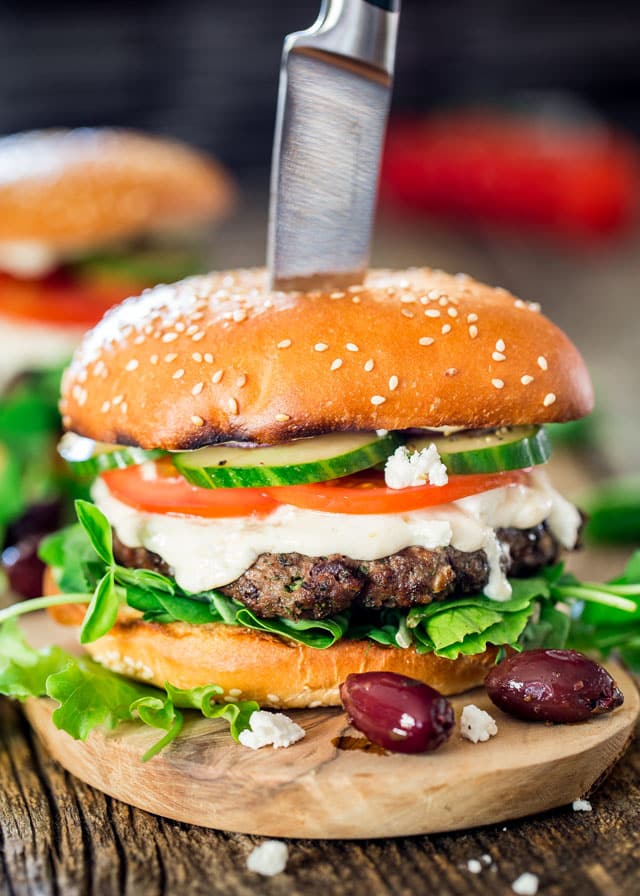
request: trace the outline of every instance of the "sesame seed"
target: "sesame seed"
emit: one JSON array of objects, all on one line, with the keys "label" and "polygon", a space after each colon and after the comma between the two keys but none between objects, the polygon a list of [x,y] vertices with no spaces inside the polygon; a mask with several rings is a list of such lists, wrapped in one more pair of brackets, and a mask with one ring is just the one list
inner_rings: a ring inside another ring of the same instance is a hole
[{"label": "sesame seed", "polygon": [[204,386],[203,382],[198,382],[191,390],[193,395],[196,396],[201,393]]},{"label": "sesame seed", "polygon": [[333,372],[341,367],[343,363],[342,359],[338,358],[331,363],[330,368]]},{"label": "sesame seed", "polygon": [[424,305],[428,304],[430,300],[429,301],[429,296],[425,295],[420,297],[419,302]]},{"label": "sesame seed", "polygon": [[198,331],[199,327],[195,324],[192,324],[187,328],[186,333],[187,336],[191,336]]},{"label": "sesame seed", "polygon": [[548,363],[545,357],[540,355],[537,359],[537,361],[538,365],[541,369],[546,371],[548,368]]},{"label": "sesame seed", "polygon": [[289,420],[291,416],[283,413],[280,413],[275,416],[275,420],[278,422],[285,422]]},{"label": "sesame seed", "polygon": [[314,350],[318,352],[323,352],[327,350],[329,346],[325,343],[323,343],[319,342],[314,345]]},{"label": "sesame seed", "polygon": [[406,308],[402,308],[401,311],[402,315],[410,319],[414,318],[414,313],[408,309]]},{"label": "sesame seed", "polygon": [[287,348],[291,346],[292,342],[290,339],[284,339],[277,344],[277,348],[282,349]]},{"label": "sesame seed", "polygon": [[198,426],[200,426],[204,425],[204,421],[203,418],[198,415],[192,415],[191,418],[192,423]]},{"label": "sesame seed", "polygon": [[164,361],[168,363],[172,363],[178,356],[177,353],[169,353],[164,356]]},{"label": "sesame seed", "polygon": [[126,402],[123,402],[120,407],[120,410],[122,414],[126,414],[127,412],[128,406]]},{"label": "sesame seed", "polygon": [[450,332],[452,328],[450,324],[446,324],[442,326],[441,331],[444,336]]},{"label": "sesame seed", "polygon": [[126,364],[125,369],[127,371],[133,371],[137,369],[139,365],[139,364],[138,360],[134,359],[132,359]]},{"label": "sesame seed", "polygon": [[530,383],[534,381],[534,377],[529,375],[523,375],[520,380],[523,385],[529,385]]},{"label": "sesame seed", "polygon": [[156,365],[158,363],[159,357],[157,354],[152,354],[150,357],[150,362],[152,365]]},{"label": "sesame seed", "polygon": [[145,340],[145,335],[143,334],[138,335],[133,341],[134,344],[138,345],[143,344]]},{"label": "sesame seed", "polygon": [[450,307],[449,306],[447,314],[448,313],[450,317],[455,318],[458,316],[458,312],[456,308],[454,307]]},{"label": "sesame seed", "polygon": [[499,352],[504,352],[506,347],[504,340],[500,339],[498,339],[495,345],[496,350]]},{"label": "sesame seed", "polygon": [[195,362],[200,363],[201,363],[203,359],[202,355],[198,352],[194,352],[191,357]]},{"label": "sesame seed", "polygon": [[458,369],[454,367],[452,367],[445,370],[445,376],[451,377],[457,375],[458,371]]},{"label": "sesame seed", "polygon": [[473,339],[477,338],[478,334],[478,327],[473,324],[468,327],[470,337]]},{"label": "sesame seed", "polygon": [[406,304],[410,304],[415,303],[415,298],[412,294],[408,293],[404,293],[400,298],[400,302]]},{"label": "sesame seed", "polygon": [[203,338],[204,338],[205,333],[201,330],[195,333],[194,333],[192,337],[192,341],[198,342],[199,341]]},{"label": "sesame seed", "polygon": [[492,385],[497,389],[501,389],[503,388],[505,384],[503,380],[496,378],[495,378],[491,380]]},{"label": "sesame seed", "polygon": [[530,302],[527,306],[530,311],[534,312],[538,312],[542,309],[540,303],[534,302]]},{"label": "sesame seed", "polygon": [[368,359],[363,366],[365,372],[370,372],[374,369],[375,363],[373,359]]},{"label": "sesame seed", "polygon": [[443,307],[444,307],[448,305],[448,300],[446,296],[442,296],[439,300],[439,305]]},{"label": "sesame seed", "polygon": [[434,338],[430,337],[420,337],[418,341],[421,346],[427,346],[431,345],[435,342]]},{"label": "sesame seed", "polygon": [[389,391],[394,391],[398,388],[399,381],[398,376],[394,375],[389,378],[388,385]]},{"label": "sesame seed", "polygon": [[523,300],[517,298],[514,302],[514,306],[520,309],[521,309],[525,308],[525,304]]},{"label": "sesame seed", "polygon": [[217,370],[212,376],[211,379],[214,384],[218,384],[222,379],[224,374],[224,370],[220,369],[221,370]]},{"label": "sesame seed", "polygon": [[235,322],[243,322],[247,317],[247,313],[245,309],[237,309],[233,311],[232,317]]},{"label": "sesame seed", "polygon": [[440,295],[440,294],[439,290],[435,289],[431,289],[427,294],[429,299],[438,299]]},{"label": "sesame seed", "polygon": [[544,397],[543,402],[543,406],[547,407],[553,404],[556,400],[556,395],[553,393],[549,393]]},{"label": "sesame seed", "polygon": [[111,407],[110,401],[106,400],[108,401],[104,401],[101,407],[101,412],[103,413],[107,413],[110,409],[110,405]]},{"label": "sesame seed", "polygon": [[239,409],[237,400],[231,396],[228,401],[228,406],[230,411],[232,415],[237,415]]},{"label": "sesame seed", "polygon": [[478,316],[477,314],[472,312],[467,315],[467,319],[468,323],[474,323],[478,321]]},{"label": "sesame seed", "polygon": [[346,349],[351,352],[357,352],[359,351],[359,347],[353,343],[347,343],[346,345]]},{"label": "sesame seed", "polygon": [[214,359],[213,355],[210,353],[205,353],[203,357],[204,357],[204,361],[209,364],[213,363]]},{"label": "sesame seed", "polygon": [[426,317],[436,318],[440,317],[440,311],[437,309],[428,309],[424,311]]},{"label": "sesame seed", "polygon": [[243,388],[245,385],[247,381],[247,376],[244,372],[238,376],[236,383],[238,388]]},{"label": "sesame seed", "polygon": [[185,326],[184,322],[180,321],[179,321],[174,324],[176,332],[184,332],[185,330]]},{"label": "sesame seed", "polygon": [[176,340],[178,338],[178,334],[174,332],[167,332],[169,333],[165,333],[162,337],[162,341],[165,343],[169,343]]},{"label": "sesame seed", "polygon": [[177,380],[183,377],[184,373],[184,369],[180,368],[173,374],[173,380]]},{"label": "sesame seed", "polygon": [[361,302],[361,297],[356,295],[352,297],[352,302],[355,304],[360,304]]},{"label": "sesame seed", "polygon": [[121,394],[117,394],[119,395],[114,396],[112,400],[112,405],[117,406],[121,403],[123,399],[123,395]]},{"label": "sesame seed", "polygon": [[345,294],[344,292],[339,291],[335,291],[329,294],[331,299],[336,299],[343,298]]},{"label": "sesame seed", "polygon": [[492,354],[492,359],[497,362],[505,361],[507,356],[502,353],[503,352],[494,351]]},{"label": "sesame seed", "polygon": [[370,400],[372,405],[377,406],[383,404],[386,400],[387,399],[383,396],[377,395],[373,395]]}]

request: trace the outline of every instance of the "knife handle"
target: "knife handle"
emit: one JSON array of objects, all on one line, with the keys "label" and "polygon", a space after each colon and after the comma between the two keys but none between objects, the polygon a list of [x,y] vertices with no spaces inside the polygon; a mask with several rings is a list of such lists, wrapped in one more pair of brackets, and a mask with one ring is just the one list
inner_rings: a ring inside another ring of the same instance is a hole
[{"label": "knife handle", "polygon": [[400,8],[400,4],[401,0],[364,0],[371,5],[377,6],[382,9],[389,12],[398,12]]}]

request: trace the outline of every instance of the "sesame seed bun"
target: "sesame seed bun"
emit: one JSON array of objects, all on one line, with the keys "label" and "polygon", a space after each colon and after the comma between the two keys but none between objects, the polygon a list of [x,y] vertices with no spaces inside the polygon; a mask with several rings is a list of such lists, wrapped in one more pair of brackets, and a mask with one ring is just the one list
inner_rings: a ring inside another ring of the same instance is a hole
[{"label": "sesame seed bun", "polygon": [[[161,624],[142,621],[140,614],[125,608],[110,633],[85,647],[95,660],[112,670],[161,687],[167,682],[184,689],[216,684],[223,688],[226,696],[257,701],[261,706],[291,708],[340,705],[339,686],[351,672],[391,671],[423,681],[447,696],[463,692],[481,684],[496,660],[497,648],[489,648],[482,654],[450,660],[431,654],[420,655],[413,649],[384,648],[369,641],[340,641],[329,649],[317,649],[251,629],[221,624],[190,625],[182,623]],[[50,608],[49,613],[59,624],[81,626],[86,606],[77,604]]]},{"label": "sesame seed bun", "polygon": [[181,143],[132,132],[106,129],[73,130],[32,131],[0,139],[0,243],[36,243],[61,252],[78,252],[112,241],[135,237],[154,230],[183,227],[190,224],[219,218],[228,210],[233,193],[230,179],[218,164]]},{"label": "sesame seed bun", "polygon": [[462,275],[451,276],[428,268],[405,271],[371,271],[361,286],[326,293],[270,292],[264,270],[215,273],[156,288],[113,309],[84,340],[64,378],[61,407],[66,428],[99,441],[139,445],[145,448],[186,449],[230,439],[266,444],[331,431],[451,427],[480,428],[571,420],[590,412],[593,402],[592,386],[583,360],[570,340],[533,305]]}]

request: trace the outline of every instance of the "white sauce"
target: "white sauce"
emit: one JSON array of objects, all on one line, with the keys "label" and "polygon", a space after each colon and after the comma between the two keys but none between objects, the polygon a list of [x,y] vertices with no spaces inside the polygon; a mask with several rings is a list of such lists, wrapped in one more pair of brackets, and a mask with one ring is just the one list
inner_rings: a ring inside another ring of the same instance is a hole
[{"label": "white sauce", "polygon": [[82,328],[53,326],[28,322],[22,323],[0,317],[0,344],[2,348],[0,355],[0,391],[17,374],[30,369],[40,369],[65,363],[70,360],[72,354],[82,337]]},{"label": "white sauce", "polygon": [[177,582],[185,591],[195,593],[226,585],[241,576],[262,553],[299,553],[311,556],[323,556],[337,552],[361,561],[379,559],[413,545],[432,549],[449,545],[463,551],[486,550],[491,575],[484,594],[495,600],[509,599],[511,589],[500,567],[500,549],[494,532],[499,527],[529,528],[547,520],[556,520],[550,527],[557,536],[555,525],[567,536],[574,521],[573,539],[566,547],[575,545],[579,523],[577,511],[557,493],[539,473],[533,473],[531,487],[516,484],[439,506],[400,514],[356,515],[323,513],[282,505],[266,517],[246,517],[218,519],[141,512],[115,499],[100,478],[92,488],[93,499],[112,524],[120,540],[128,547],[144,547],[160,556],[173,570]]},{"label": "white sauce", "polygon": [[17,277],[32,278],[41,277],[49,273],[59,265],[61,258],[60,254],[46,244],[35,241],[26,241],[0,241],[0,270]]}]

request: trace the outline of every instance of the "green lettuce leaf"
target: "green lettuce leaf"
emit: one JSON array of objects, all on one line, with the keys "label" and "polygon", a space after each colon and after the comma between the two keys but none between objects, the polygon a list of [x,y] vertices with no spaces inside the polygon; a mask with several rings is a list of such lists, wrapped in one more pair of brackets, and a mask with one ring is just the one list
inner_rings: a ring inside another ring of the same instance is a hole
[{"label": "green lettuce leaf", "polygon": [[0,694],[22,701],[30,697],[49,697],[59,704],[52,716],[55,726],[83,742],[95,728],[114,729],[122,722],[138,720],[149,726],[166,732],[141,759],[146,761],[156,755],[179,735],[184,721],[180,708],[197,710],[207,718],[222,718],[228,722],[232,736],[237,740],[241,731],[248,727],[251,714],[260,707],[252,701],[215,704],[215,698],[223,694],[223,689],[216,685],[184,691],[167,684],[164,690],[134,681],[112,672],[87,657],[77,657],[57,647],[36,650],[28,645],[14,619],[10,619],[0,626]]}]

